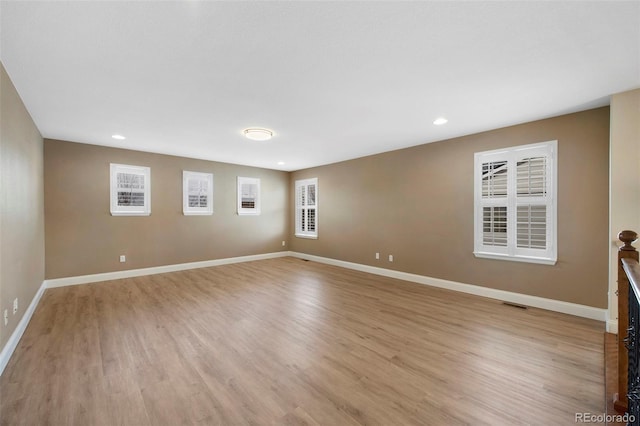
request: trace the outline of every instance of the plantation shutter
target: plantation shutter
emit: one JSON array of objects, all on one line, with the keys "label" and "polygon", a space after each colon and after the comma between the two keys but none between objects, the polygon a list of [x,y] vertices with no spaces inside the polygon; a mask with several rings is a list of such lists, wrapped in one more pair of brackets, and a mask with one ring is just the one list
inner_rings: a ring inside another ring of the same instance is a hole
[{"label": "plantation shutter", "polygon": [[555,156],[558,141],[552,141],[480,153],[475,153],[475,219],[474,223],[475,231],[474,253],[479,257],[512,258],[541,263],[555,263],[557,257],[556,236],[556,191],[555,172],[557,168]]},{"label": "plantation shutter", "polygon": [[112,216],[146,216],[151,213],[150,202],[150,168],[147,167],[110,163],[110,211]]},{"label": "plantation shutter", "polygon": [[[530,153],[525,152],[515,159],[516,167],[515,185],[516,189],[515,202],[517,211],[515,220],[516,224],[516,252],[533,256],[542,251],[548,251],[552,242],[550,222],[552,209],[551,188],[551,170],[552,154],[543,150],[535,150]],[[526,153],[534,155],[522,155]]]},{"label": "plantation shutter", "polygon": [[481,170],[482,174],[482,243],[487,246],[506,247],[507,245],[508,225],[507,220],[508,208],[507,204],[508,172],[509,168],[506,160],[483,162]]},{"label": "plantation shutter", "polygon": [[296,210],[295,214],[296,226],[296,236],[317,238],[317,178],[299,181],[296,181],[295,193],[296,201]]},{"label": "plantation shutter", "polygon": [[183,171],[183,213],[186,215],[209,215],[213,213],[213,175],[209,173],[203,173],[187,171]]},{"label": "plantation shutter", "polygon": [[260,179],[256,178],[238,177],[238,215],[260,215]]},{"label": "plantation shutter", "polygon": [[145,190],[145,182],[144,175],[122,172],[117,172],[117,206],[144,206]]}]

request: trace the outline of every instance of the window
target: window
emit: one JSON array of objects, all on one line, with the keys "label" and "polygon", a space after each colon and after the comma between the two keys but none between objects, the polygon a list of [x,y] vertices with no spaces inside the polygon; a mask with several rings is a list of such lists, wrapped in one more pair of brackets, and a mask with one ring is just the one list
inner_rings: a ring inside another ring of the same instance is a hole
[{"label": "window", "polygon": [[260,179],[256,178],[238,177],[238,186],[237,190],[238,194],[237,207],[237,211],[239,215],[260,215]]},{"label": "window", "polygon": [[147,216],[151,214],[150,199],[150,168],[146,167],[116,164],[110,163],[110,210],[112,215],[117,216]]},{"label": "window", "polygon": [[550,264],[555,264],[557,257],[557,202],[556,198],[557,184],[557,140],[499,150],[475,153],[475,189],[474,254],[478,257],[482,257]]},{"label": "window", "polygon": [[213,214],[213,174],[188,171],[183,171],[183,215],[209,215]]},{"label": "window", "polygon": [[317,225],[318,189],[317,178],[311,178],[313,179],[297,180],[295,184],[296,209],[295,216],[295,233],[296,237],[315,238],[318,236]]}]

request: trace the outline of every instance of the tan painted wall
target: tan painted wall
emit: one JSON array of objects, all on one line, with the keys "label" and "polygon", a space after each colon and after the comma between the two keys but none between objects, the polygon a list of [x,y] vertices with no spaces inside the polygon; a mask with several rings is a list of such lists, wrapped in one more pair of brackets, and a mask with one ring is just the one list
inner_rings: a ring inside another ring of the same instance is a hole
[{"label": "tan painted wall", "polygon": [[[463,137],[295,172],[291,174],[290,190],[294,191],[294,180],[315,177],[319,179],[318,240],[294,238],[293,214],[291,220],[291,250],[352,262],[386,268],[438,278],[602,308],[607,308],[608,234],[609,108],[606,107]],[[558,179],[558,263],[554,266],[475,258],[473,254],[473,164],[475,152],[557,139],[559,152]],[[389,253],[395,255],[393,264],[387,261]],[[381,253],[381,260],[373,259],[376,251]]]},{"label": "tan painted wall", "polygon": [[[0,348],[4,347],[44,280],[44,206],[43,183],[43,141],[41,136],[5,70],[0,63],[0,252]],[[9,312],[9,323],[5,327],[1,315],[6,308]],[[18,298],[19,308],[16,314],[11,313],[14,298]]]},{"label": "tan painted wall", "polygon": [[[620,243],[616,236],[621,230],[630,229],[640,233],[640,89],[617,94],[611,96],[610,162],[610,232],[609,236],[610,258],[609,293],[610,303],[609,320],[616,320],[618,315],[616,290],[617,286],[617,253]],[[610,327],[609,332],[617,332],[616,328]],[[634,246],[640,247],[639,243]]]},{"label": "tan painted wall", "polygon": [[[208,260],[288,250],[280,244],[288,236],[288,173],[214,162],[46,139],[45,148],[46,279],[57,278]],[[113,217],[109,211],[109,163],[117,163],[151,167],[151,215],[147,217]],[[214,173],[214,214],[210,216],[183,216],[182,211],[182,170]],[[237,216],[236,211],[236,176],[257,177],[261,179],[262,212],[260,216]],[[126,255],[127,263],[119,263],[120,254]]]}]

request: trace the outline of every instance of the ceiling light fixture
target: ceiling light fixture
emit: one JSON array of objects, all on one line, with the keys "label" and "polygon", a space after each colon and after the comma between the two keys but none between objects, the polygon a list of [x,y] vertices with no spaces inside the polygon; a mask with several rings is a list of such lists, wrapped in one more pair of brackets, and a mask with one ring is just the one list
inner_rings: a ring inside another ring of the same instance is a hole
[{"label": "ceiling light fixture", "polygon": [[447,119],[443,117],[440,117],[435,120],[434,120],[433,124],[436,125],[442,125],[447,123],[448,121]]},{"label": "ceiling light fixture", "polygon": [[125,140],[126,138],[125,136],[117,134],[112,135],[112,138],[118,140]]},{"label": "ceiling light fixture", "polygon": [[285,165],[285,162],[283,161],[278,161],[277,164],[280,165]]},{"label": "ceiling light fixture", "polygon": [[248,128],[243,131],[244,135],[248,138],[252,140],[261,141],[265,141],[271,139],[273,136],[273,132],[270,130],[262,128]]}]

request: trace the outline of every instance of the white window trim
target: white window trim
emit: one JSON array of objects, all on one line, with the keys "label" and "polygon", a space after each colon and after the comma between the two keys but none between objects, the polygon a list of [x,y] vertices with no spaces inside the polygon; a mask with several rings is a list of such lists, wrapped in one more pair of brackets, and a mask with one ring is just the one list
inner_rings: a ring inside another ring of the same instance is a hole
[{"label": "white window trim", "polygon": [[[183,170],[183,213],[185,216],[190,215],[213,215],[213,174],[189,171]],[[207,207],[193,207],[189,206],[189,180],[198,180],[207,182]]]},{"label": "white window trim", "polygon": [[[557,263],[557,140],[476,153],[474,160],[474,255],[479,258],[484,258],[553,265]],[[548,244],[546,250],[517,248],[516,218],[518,202],[516,195],[516,166],[518,159],[530,157],[535,155],[543,155],[547,157],[547,199],[546,203],[547,209],[546,215],[547,233],[546,240]],[[507,247],[487,246],[483,244],[483,226],[482,215],[484,206],[491,205],[491,200],[482,200],[482,164],[491,161],[507,160],[508,164],[507,191]]]},{"label": "white window trim", "polygon": [[[237,180],[237,215],[260,215],[261,211],[261,197],[260,178],[238,177]],[[257,190],[255,204],[255,208],[248,208],[242,207],[242,187],[244,184],[255,185],[257,186]]]},{"label": "white window trim", "polygon": [[[295,236],[299,238],[316,239],[318,238],[318,220],[319,198],[318,178],[308,178],[310,179],[296,180],[295,183],[295,232]],[[315,231],[303,231],[299,229],[299,225],[301,222],[299,218],[302,208],[309,208],[309,206],[302,206],[298,204],[298,188],[303,187],[307,187],[310,185],[315,185],[315,204],[312,208],[316,211],[315,216]]]},{"label": "white window trim", "polygon": [[[110,163],[110,212],[112,216],[149,216],[151,213],[150,195],[151,191],[150,168],[148,167]],[[119,206],[117,202],[118,198],[117,177],[118,173],[122,173],[135,174],[144,176],[144,206]]]}]

